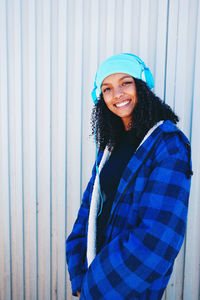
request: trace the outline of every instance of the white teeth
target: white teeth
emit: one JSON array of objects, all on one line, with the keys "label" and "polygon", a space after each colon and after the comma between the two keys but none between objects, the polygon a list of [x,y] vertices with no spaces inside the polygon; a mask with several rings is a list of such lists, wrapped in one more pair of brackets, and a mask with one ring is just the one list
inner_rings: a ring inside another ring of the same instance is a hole
[{"label": "white teeth", "polygon": [[116,107],[122,107],[128,104],[129,103],[129,99],[128,101],[125,101],[121,103],[116,104]]}]

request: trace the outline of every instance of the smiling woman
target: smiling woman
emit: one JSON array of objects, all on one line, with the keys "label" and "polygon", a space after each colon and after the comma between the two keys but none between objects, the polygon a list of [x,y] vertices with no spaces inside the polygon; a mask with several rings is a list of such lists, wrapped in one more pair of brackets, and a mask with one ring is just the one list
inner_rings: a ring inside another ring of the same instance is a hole
[{"label": "smiling woman", "polygon": [[124,124],[125,130],[130,130],[130,124],[132,120],[132,113],[137,102],[136,88],[134,79],[130,75],[121,73],[116,73],[108,76],[104,80],[101,87],[104,100],[109,110],[121,118]]},{"label": "smiling woman", "polygon": [[171,108],[161,101],[151,90],[154,85],[152,74],[141,59],[131,54],[120,54],[111,57],[102,63],[96,75],[92,97],[95,104],[92,114],[92,131],[95,137],[97,148],[97,155],[91,178],[86,189],[78,215],[72,231],[66,242],[66,251],[73,295],[77,295],[82,300],[138,299],[142,300],[151,299],[157,300],[161,299],[172,272],[174,262],[183,242],[186,226],[188,203],[192,170],[191,165],[190,145],[188,139],[176,126],[178,118]]}]

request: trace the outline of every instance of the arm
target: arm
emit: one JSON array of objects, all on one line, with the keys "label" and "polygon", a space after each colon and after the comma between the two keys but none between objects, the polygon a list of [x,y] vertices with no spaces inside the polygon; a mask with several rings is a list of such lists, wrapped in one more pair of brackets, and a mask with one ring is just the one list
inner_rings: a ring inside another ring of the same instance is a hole
[{"label": "arm", "polygon": [[72,288],[72,294],[78,296],[77,291],[81,291],[81,287],[83,278],[86,271],[85,263],[86,251],[86,225],[88,220],[89,210],[89,206],[90,194],[92,190],[93,185],[96,173],[95,171],[95,167],[94,165],[91,178],[83,195],[82,203],[78,213],[78,215],[74,225],[71,233],[67,239],[66,244],[66,255],[70,277]]},{"label": "arm", "polygon": [[190,184],[190,180],[186,175],[190,166],[188,151],[183,143],[176,137],[174,146],[174,136],[167,147],[163,147],[163,143],[157,148],[153,168],[141,197],[138,211],[138,215],[140,222],[136,228],[129,232],[122,233],[113,240],[99,253],[90,266],[84,279],[81,293],[82,299],[92,300],[99,299],[137,299],[150,287],[158,287],[162,278],[170,274],[174,261],[181,247],[184,237],[186,224],[188,200]]}]

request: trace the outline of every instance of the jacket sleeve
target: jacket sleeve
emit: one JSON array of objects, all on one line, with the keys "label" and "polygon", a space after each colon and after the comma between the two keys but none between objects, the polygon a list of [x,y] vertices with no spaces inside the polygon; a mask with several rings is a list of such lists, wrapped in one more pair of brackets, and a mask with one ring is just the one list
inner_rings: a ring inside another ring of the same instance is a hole
[{"label": "jacket sleeve", "polygon": [[188,201],[190,185],[190,176],[187,176],[188,170],[190,174],[190,155],[186,146],[178,137],[173,137],[167,141],[167,147],[164,143],[160,143],[156,151],[152,170],[140,200],[138,211],[138,216],[139,222],[138,227],[128,232],[120,234],[107,245],[102,250],[93,261],[88,270],[84,278],[81,295],[81,300],[85,299],[89,300],[106,299],[139,299],[142,294],[150,287],[159,288],[157,286],[163,277],[167,277],[171,272],[175,258],[179,251],[183,242],[186,225]]},{"label": "jacket sleeve", "polygon": [[72,294],[76,296],[76,292],[81,290],[82,282],[86,269],[85,259],[86,255],[86,247],[87,243],[86,228],[88,219],[89,211],[89,206],[90,196],[92,189],[96,173],[95,168],[95,164],[92,171],[92,176],[83,195],[81,207],[80,207],[77,218],[75,222],[71,233],[68,237],[66,241],[66,256],[68,267],[72,288]]}]

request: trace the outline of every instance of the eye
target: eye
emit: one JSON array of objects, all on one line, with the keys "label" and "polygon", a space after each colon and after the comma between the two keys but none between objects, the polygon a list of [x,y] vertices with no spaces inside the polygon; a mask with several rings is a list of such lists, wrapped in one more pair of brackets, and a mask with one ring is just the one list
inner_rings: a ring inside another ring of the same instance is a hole
[{"label": "eye", "polygon": [[105,93],[111,90],[108,86],[107,88],[103,89],[103,93]]},{"label": "eye", "polygon": [[133,83],[133,81],[126,81],[122,83],[123,87],[125,85],[129,85]]}]

